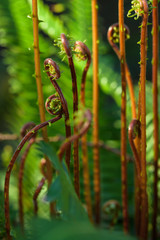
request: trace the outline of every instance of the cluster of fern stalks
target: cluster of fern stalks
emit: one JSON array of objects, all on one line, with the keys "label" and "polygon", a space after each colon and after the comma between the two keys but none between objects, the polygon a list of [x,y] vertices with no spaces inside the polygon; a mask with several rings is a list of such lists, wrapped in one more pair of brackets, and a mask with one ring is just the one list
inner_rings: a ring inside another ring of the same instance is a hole
[{"label": "cluster of fern stalks", "polygon": [[[23,231],[24,225],[23,200],[23,175],[26,159],[31,146],[35,143],[37,132],[42,128],[43,141],[48,142],[47,127],[59,120],[64,116],[64,122],[66,139],[59,149],[58,154],[61,163],[65,154],[65,162],[69,173],[70,171],[71,147],[73,142],[73,159],[74,165],[73,170],[74,182],[74,186],[76,194],[80,199],[79,168],[79,139],[81,138],[84,190],[85,200],[88,216],[91,222],[97,224],[101,224],[100,173],[99,146],[98,115],[98,103],[99,99],[98,88],[98,11],[96,0],[91,0],[92,4],[92,38],[93,46],[92,50],[93,56],[93,115],[90,110],[85,108],[85,89],[87,73],[91,63],[91,54],[89,49],[83,42],[77,41],[73,44],[63,32],[57,44],[61,50],[67,57],[71,75],[73,98],[73,116],[74,120],[73,135],[71,133],[70,119],[67,102],[57,82],[61,75],[59,67],[50,57],[44,60],[44,68],[56,92],[47,99],[44,105],[41,77],[39,49],[38,26],[39,23],[37,11],[37,0],[32,0],[32,16],[33,22],[34,52],[35,72],[40,118],[41,123],[37,125],[32,122],[26,124],[21,131],[22,139],[17,148],[10,162],[6,172],[4,192],[5,198],[5,223],[7,239],[12,239],[10,231],[9,196],[9,185],[10,177],[13,167],[18,156],[25,143],[28,141],[27,147],[21,158],[19,173],[19,217],[21,226]],[[128,195],[127,188],[127,167],[126,144],[128,138],[134,155],[135,173],[135,226],[137,237],[142,240],[148,239],[148,207],[147,184],[146,147],[146,88],[145,90],[146,78],[147,44],[147,30],[148,16],[151,11],[148,7],[152,6],[153,36],[153,65],[152,69],[153,91],[154,138],[154,188],[152,234],[152,239],[157,239],[157,222],[158,200],[158,191],[157,187],[158,177],[158,156],[159,154],[158,143],[158,60],[158,0],[149,1],[145,0],[132,0],[132,7],[127,16],[142,17],[140,44],[140,69],[139,92],[138,102],[136,102],[131,75],[126,61],[125,42],[129,37],[129,29],[124,22],[124,0],[118,0],[118,12],[119,20],[109,28],[107,33],[108,41],[115,52],[120,62],[121,70],[121,85],[122,89],[121,98],[121,172],[123,227],[125,234],[129,233]],[[35,216],[38,211],[38,204],[37,199],[45,182],[50,186],[52,181],[53,173],[53,168],[50,160],[45,154],[40,163],[40,169],[43,176],[36,189],[33,198]],[[94,183],[94,212],[92,208],[87,143],[87,132],[91,124],[93,116],[93,158],[94,165],[93,169]],[[78,102],[78,96],[77,79],[73,59],[73,54],[81,60],[86,61],[86,65],[82,73],[80,93],[80,105]],[[132,116],[132,120],[128,127],[126,121],[126,89],[128,85],[131,104]],[[51,216],[56,216],[56,202],[50,202],[50,212]],[[50,120],[46,121],[45,116],[45,107],[49,114],[55,116]],[[120,208],[119,202],[111,201],[106,205],[113,204]],[[127,135],[127,126],[128,128],[128,137]]]}]

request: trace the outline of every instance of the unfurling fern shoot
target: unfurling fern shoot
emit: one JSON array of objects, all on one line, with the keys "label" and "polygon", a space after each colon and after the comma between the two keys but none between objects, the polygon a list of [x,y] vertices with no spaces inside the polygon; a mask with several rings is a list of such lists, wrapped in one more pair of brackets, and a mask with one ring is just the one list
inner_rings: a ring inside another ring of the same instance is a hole
[{"label": "unfurling fern shoot", "polygon": [[[50,80],[56,91],[56,95],[52,95],[46,102],[47,111],[51,114],[55,115],[54,114],[55,111],[60,111],[60,109],[56,109],[60,107],[61,106],[57,103],[61,103],[63,112],[65,117],[65,123],[66,137],[67,139],[70,135],[71,137],[71,128],[69,122],[69,115],[67,103],[61,90],[61,89],[58,84],[57,81],[60,77],[60,71],[58,66],[55,61],[54,62],[51,58],[47,58],[44,62],[45,71],[49,77]],[[71,148],[71,145],[70,144],[66,150],[66,163],[68,167],[68,171],[70,167]],[[53,109],[52,107],[54,107],[54,111]]]},{"label": "unfurling fern shoot", "polygon": [[[87,136],[86,134],[82,136],[81,144],[82,142],[82,153],[83,171],[84,190],[84,191],[86,206],[87,204],[87,209],[88,215],[91,221],[93,221],[92,210],[91,194],[90,187],[90,182],[89,167],[88,160],[87,141]],[[91,63],[91,54],[87,46],[83,42],[77,41],[76,40],[74,50],[76,53],[76,57],[79,59],[84,61],[87,60],[87,62],[82,75],[81,84],[80,100],[82,111],[84,107],[85,109],[85,93],[86,79],[87,73]]]}]

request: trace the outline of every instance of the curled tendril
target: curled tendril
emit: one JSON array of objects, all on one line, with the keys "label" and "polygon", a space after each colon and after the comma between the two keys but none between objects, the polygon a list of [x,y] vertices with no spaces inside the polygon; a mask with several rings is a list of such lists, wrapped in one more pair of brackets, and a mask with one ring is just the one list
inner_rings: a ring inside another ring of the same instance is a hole
[{"label": "curled tendril", "polygon": [[47,74],[50,78],[51,80],[55,80],[59,79],[61,75],[60,72],[59,66],[57,65],[55,61],[54,62],[51,58],[47,58],[44,62],[45,70]]},{"label": "curled tendril", "polygon": [[63,113],[63,110],[59,95],[58,94],[57,92],[56,94],[54,94],[47,98],[45,105],[47,112],[52,115],[58,115]]},{"label": "curled tendril", "polygon": [[[113,25],[109,27],[108,31],[107,35],[108,33],[108,40],[111,42],[116,44],[119,43],[119,25],[120,24],[117,23],[113,24]],[[126,26],[128,25],[124,25],[125,39],[126,40],[128,40],[130,37],[130,32],[128,27]]]},{"label": "curled tendril", "polygon": [[[143,0],[135,0],[131,1],[131,8],[128,12],[127,17],[134,17],[135,21],[136,20],[141,16],[143,16],[144,12],[145,12],[144,7],[145,9],[144,5]],[[153,0],[149,0],[147,1],[148,7],[148,11],[149,15],[151,13],[153,8],[152,4]]]},{"label": "curled tendril", "polygon": [[103,212],[106,216],[111,215],[112,215],[112,219],[110,223],[110,227],[113,227],[115,224],[118,218],[119,210],[120,212],[121,207],[119,202],[115,200],[110,200],[104,203],[102,208]]},{"label": "curled tendril", "polygon": [[[114,51],[121,62],[121,58],[120,51],[119,47],[117,43],[119,42],[119,25],[120,24],[116,23],[112,25],[111,25],[108,30],[107,35],[108,41]],[[130,97],[131,101],[132,114],[132,118],[136,118],[136,105],[132,80],[128,65],[125,63],[126,78],[129,90]],[[124,24],[125,32],[125,38],[126,40],[129,39],[130,33],[129,28],[125,25]]]},{"label": "curled tendril", "polygon": [[140,161],[139,155],[137,151],[136,147],[134,143],[134,139],[137,137],[140,138],[140,121],[136,119],[133,119],[130,124],[128,130],[128,134],[130,145],[132,149],[134,155],[135,161],[136,170],[139,178],[140,179],[141,170]]},{"label": "curled tendril", "polygon": [[[67,139],[70,135],[71,137],[71,128],[69,122],[69,115],[67,103],[61,90],[61,89],[57,83],[57,81],[56,81],[60,76],[60,71],[58,66],[55,61],[54,62],[51,58],[47,58],[46,60],[45,58],[44,64],[45,70],[50,79],[50,80],[56,91],[56,93],[58,97],[62,107],[61,108],[63,110],[62,112],[64,113],[65,117],[65,123],[66,135]],[[66,151],[66,162],[69,170],[70,166],[70,162],[71,150],[71,145],[69,145],[67,150]],[[61,107],[60,106],[59,104],[56,99],[56,106],[59,108]],[[47,110],[48,108],[48,103],[46,102]],[[51,113],[52,115],[52,112],[51,108],[49,113]],[[59,109],[58,109],[57,110],[59,113]],[[57,106],[57,102],[58,104]],[[49,107],[50,109],[50,106]]]},{"label": "curled tendril", "polygon": [[74,50],[75,53],[77,58],[80,58],[78,59],[85,61],[83,60],[91,59],[91,56],[90,51],[86,45],[86,44],[80,41],[76,41],[75,43]]},{"label": "curled tendril", "polygon": [[144,14],[143,3],[143,1],[141,0],[132,0],[131,3],[131,5],[132,3],[131,8],[128,12],[127,16],[130,17],[134,17],[135,21],[136,20],[141,16]]},{"label": "curled tendril", "polygon": [[69,50],[68,53],[69,55],[66,55],[68,56],[70,55],[71,57],[72,55],[72,51],[74,54],[74,44],[75,42],[73,38],[68,35],[66,35],[62,33],[61,36],[61,37],[54,41],[54,45],[59,47],[60,51],[60,53],[59,54],[63,56],[62,62],[65,58],[66,54],[66,49],[64,43],[64,41],[67,42],[67,46]]}]

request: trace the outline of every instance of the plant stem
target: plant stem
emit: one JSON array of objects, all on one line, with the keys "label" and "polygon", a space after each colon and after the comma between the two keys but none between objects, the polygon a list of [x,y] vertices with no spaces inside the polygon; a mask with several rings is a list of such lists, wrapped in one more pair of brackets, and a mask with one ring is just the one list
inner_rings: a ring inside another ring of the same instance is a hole
[{"label": "plant stem", "polygon": [[21,141],[18,146],[12,157],[12,158],[7,168],[5,179],[4,193],[5,209],[5,225],[7,237],[8,240],[12,239],[11,235],[10,234],[10,222],[9,205],[9,188],[10,176],[15,162],[20,152],[27,140],[33,136],[38,130],[48,125],[50,124],[48,123],[53,123],[59,120],[62,116],[60,115],[52,119],[40,124],[36,126],[27,133]]},{"label": "plant stem", "polygon": [[[127,62],[125,60],[125,70],[126,78],[128,86],[129,92],[131,103],[132,115],[132,119],[135,119],[136,117],[136,104],[134,92],[133,83],[131,75]],[[116,43],[114,43],[113,38],[114,31],[114,27],[118,27],[119,29],[119,25],[120,24],[117,23],[113,24],[113,25],[109,27],[107,34],[108,41],[112,48],[116,54],[119,60],[120,60],[121,57],[119,48],[118,47]],[[129,34],[129,30],[127,26],[125,24],[124,27],[125,25],[125,30],[127,34]],[[120,30],[119,31],[120,33]]]},{"label": "plant stem", "polygon": [[152,233],[152,239],[157,239],[157,223],[158,203],[158,190],[157,186],[158,180],[158,163],[159,147],[158,145],[159,139],[158,135],[159,131],[158,122],[159,124],[158,117],[158,75],[159,49],[159,38],[158,33],[159,35],[158,12],[158,0],[153,0],[153,4],[152,17],[153,25],[152,29],[153,33],[152,44],[153,44],[152,53],[153,60],[152,65],[152,72],[153,92],[153,114],[154,134],[154,194],[153,213],[153,221],[152,228],[153,226]]},{"label": "plant stem", "polygon": [[37,215],[38,210],[38,206],[37,199],[41,191],[43,186],[44,186],[46,178],[44,176],[39,183],[38,186],[35,191],[33,196],[34,210],[34,214]]},{"label": "plant stem", "polygon": [[[72,83],[73,101],[73,111],[74,113],[78,111],[78,98],[77,81],[76,76],[75,69],[73,61],[72,54],[69,44],[69,43],[64,33],[62,33],[61,36],[62,43],[66,52],[68,59],[68,61],[70,69],[72,79]],[[74,162],[74,184],[75,190],[79,198],[80,196],[80,192],[79,175],[79,143],[78,138],[74,140],[73,146],[74,152],[73,156]],[[76,127],[74,125],[74,134],[77,134],[78,132]]]},{"label": "plant stem", "polygon": [[[38,24],[39,22],[38,17],[37,4],[37,0],[32,0],[32,12],[33,26],[33,30],[34,48],[34,53],[35,71],[36,83],[37,87],[38,99],[39,110],[40,116],[40,120],[41,122],[45,122],[45,112],[43,95],[42,86],[41,74],[40,67],[40,56],[39,43]],[[48,174],[49,174],[47,179],[48,181],[49,186],[52,180],[52,176],[51,165],[50,160],[49,160],[46,155],[46,159],[48,168]],[[44,141],[48,141],[47,128],[43,128],[45,129],[42,129],[42,134]],[[51,215],[54,214],[53,204],[51,202],[50,204],[50,211]]]},{"label": "plant stem", "polygon": [[120,48],[121,76],[122,93],[121,98],[121,169],[122,189],[122,195],[123,215],[123,224],[124,232],[128,233],[128,223],[129,225],[128,218],[128,213],[127,188],[127,170],[126,151],[126,103],[126,82],[125,75],[126,77],[125,70],[125,65],[126,61],[125,56],[125,41],[124,22],[124,0],[119,0],[119,24],[120,44]]},{"label": "plant stem", "polygon": [[[88,161],[88,157],[87,138],[87,134],[83,135],[81,140],[82,150],[82,154],[83,172],[84,192],[85,200],[87,208],[88,215],[91,222],[93,222],[92,205],[91,197],[90,184],[89,166]],[[85,108],[85,93],[86,79],[87,73],[91,63],[91,55],[89,50],[86,45],[82,42],[77,41],[76,44],[76,45],[79,50],[84,56],[83,60],[87,59],[87,62],[82,75],[81,84],[80,99],[82,110]]]},{"label": "plant stem", "polygon": [[141,102],[141,202],[141,219],[140,234],[140,238],[144,240],[147,239],[148,225],[148,208],[147,187],[147,183],[146,162],[146,95],[145,91],[146,77],[146,67],[147,47],[147,31],[148,11],[148,7],[147,2],[146,0],[142,0],[144,13],[143,16],[141,31],[141,44],[140,51],[141,55],[140,68],[140,72]]},{"label": "plant stem", "polygon": [[100,200],[101,202],[100,193],[100,172],[99,153],[99,148],[98,144],[99,140],[99,129],[98,122],[99,124],[98,115],[98,102],[99,97],[98,84],[98,13],[98,9],[97,0],[92,0],[92,35],[93,63],[93,142],[94,146],[93,149],[94,173],[94,182],[95,202],[95,220],[96,224],[100,224]]},{"label": "plant stem", "polygon": [[[40,114],[40,118],[41,122],[45,122],[45,112],[44,103],[42,87],[41,73],[40,69],[40,65],[39,42],[38,25],[38,21],[37,4],[37,0],[32,0],[32,13],[33,25],[33,29],[34,47],[34,55],[35,69],[35,73],[37,88],[38,98],[39,110]],[[42,133],[44,140],[48,140],[47,132],[47,128],[43,128],[45,129],[42,129]]]}]

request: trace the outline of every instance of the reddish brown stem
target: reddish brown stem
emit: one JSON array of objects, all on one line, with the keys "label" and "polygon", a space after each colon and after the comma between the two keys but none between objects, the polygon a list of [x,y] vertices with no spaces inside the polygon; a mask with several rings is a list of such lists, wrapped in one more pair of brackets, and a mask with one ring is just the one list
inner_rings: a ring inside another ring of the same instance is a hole
[{"label": "reddish brown stem", "polygon": [[45,183],[46,178],[44,176],[39,183],[38,186],[35,191],[33,198],[34,210],[34,214],[37,215],[38,210],[38,206],[37,199]]},{"label": "reddish brown stem", "polygon": [[78,129],[78,133],[71,136],[67,139],[65,141],[61,146],[59,150],[58,155],[61,162],[65,151],[69,144],[73,142],[77,139],[78,139],[85,134],[88,130],[91,124],[92,118],[91,112],[88,110],[86,110],[84,114],[84,122],[82,122],[78,125],[80,125],[80,129]]},{"label": "reddish brown stem", "polygon": [[[125,70],[126,78],[128,86],[130,96],[131,104],[132,114],[132,118],[136,118],[136,104],[134,92],[133,83],[129,68],[127,62],[125,62]],[[114,41],[113,35],[115,31],[114,32],[114,28],[118,28],[119,31],[119,25],[120,24],[116,23],[109,27],[107,34],[108,41],[112,48],[116,54],[119,60],[120,60],[121,56],[120,55],[120,50],[116,43]],[[127,37],[129,36],[129,29],[124,23],[125,31],[125,38],[127,41]]]},{"label": "reddish brown stem", "polygon": [[[66,99],[65,99],[60,87],[59,86],[56,81],[59,77],[60,79],[60,71],[58,66],[52,59],[48,58],[44,61],[44,65],[47,75],[49,76],[50,80],[56,91],[59,95],[62,106],[65,116],[65,120],[66,138],[67,138],[71,136],[71,128],[69,122],[69,115],[68,108],[67,104]],[[71,150],[71,146],[70,144],[66,150],[66,163],[68,167],[69,170],[70,168],[70,164]],[[50,69],[52,66],[55,72],[54,73],[53,75]]]},{"label": "reddish brown stem", "polygon": [[37,131],[46,126],[50,124],[48,123],[53,123],[59,120],[59,119],[63,117],[60,115],[52,119],[40,124],[36,126],[26,134],[19,144],[14,154],[13,155],[11,160],[9,164],[6,172],[5,181],[4,191],[5,211],[5,225],[7,237],[7,239],[12,239],[11,235],[10,234],[10,222],[9,205],[9,188],[10,176],[15,162],[20,152],[27,140],[34,136]]},{"label": "reddish brown stem", "polygon": [[134,155],[135,161],[136,170],[138,175],[139,181],[140,179],[141,170],[140,161],[139,155],[138,153],[135,145],[134,140],[136,137],[136,136],[140,137],[140,121],[136,119],[133,119],[130,124],[128,130],[128,134],[130,145],[132,149]]},{"label": "reddish brown stem", "polygon": [[95,203],[95,218],[96,224],[100,224],[100,200],[101,202],[100,193],[100,172],[99,153],[99,148],[98,144],[99,140],[99,129],[98,122],[99,124],[98,113],[99,109],[98,104],[99,95],[98,82],[98,9],[97,0],[92,0],[92,36],[93,62],[93,141],[94,145],[93,150],[93,155],[94,167],[93,172],[94,170],[94,183]]},{"label": "reddish brown stem", "polygon": [[147,184],[146,163],[146,91],[145,87],[146,81],[146,67],[147,47],[147,31],[148,11],[148,7],[147,2],[146,0],[142,0],[143,8],[144,12],[142,18],[143,18],[142,22],[141,31],[141,39],[140,44],[141,42],[140,49],[141,54],[140,67],[140,89],[141,95],[140,93],[141,105],[141,199],[142,203],[141,208],[141,219],[140,234],[140,238],[143,239],[147,239],[148,229],[148,207],[147,188]]},{"label": "reddish brown stem", "polygon": [[126,61],[125,54],[125,40],[124,21],[124,0],[119,0],[119,19],[120,39],[120,55],[121,75],[121,83],[122,87],[121,102],[121,169],[122,189],[122,197],[123,217],[123,224],[124,232],[128,232],[129,225],[128,216],[128,205],[127,180],[127,170],[126,151],[126,80],[125,75],[126,77],[125,68]]},{"label": "reddish brown stem", "polygon": [[154,194],[153,213],[153,219],[152,228],[153,226],[152,233],[152,239],[157,239],[157,223],[158,203],[158,190],[157,186],[158,182],[158,161],[159,149],[158,142],[159,144],[159,139],[158,135],[159,131],[158,122],[159,124],[158,117],[158,75],[159,49],[159,37],[158,10],[158,0],[153,0],[153,8],[152,13],[153,25],[152,29],[153,33],[152,44],[153,44],[152,53],[153,60],[152,64],[152,71],[153,91],[153,114],[154,134]]},{"label": "reddish brown stem", "polygon": [[[89,168],[88,161],[88,157],[87,140],[87,136],[86,134],[82,136],[81,144],[82,148],[82,154],[83,172],[84,190],[85,201],[86,203],[88,215],[90,220],[93,222],[92,205],[91,197],[90,184]],[[77,57],[79,57],[83,61],[87,59],[87,62],[82,75],[81,84],[80,99],[82,111],[84,107],[85,109],[85,91],[86,79],[87,73],[91,63],[91,56],[90,52],[88,48],[83,42],[77,41],[76,40],[75,47],[75,51],[78,52]]]},{"label": "reddish brown stem", "polygon": [[[73,102],[73,111],[74,113],[78,111],[78,97],[77,82],[75,70],[74,64],[73,62],[71,49],[68,42],[67,38],[63,32],[61,35],[61,40],[68,58],[68,61],[71,73],[72,81]],[[78,147],[79,149],[79,144],[78,139],[75,139],[73,147],[74,149],[73,157],[74,161],[74,182],[75,190],[79,198],[80,194],[79,177],[79,152]],[[74,134],[77,134],[77,129],[75,125],[74,128]]]},{"label": "reddish brown stem", "polygon": [[130,124],[128,130],[128,134],[130,145],[132,149],[134,157],[135,166],[136,170],[135,181],[135,221],[136,231],[137,235],[139,235],[140,225],[140,219],[141,208],[140,210],[141,202],[141,194],[140,190],[141,186],[140,182],[141,180],[141,169],[140,156],[137,147],[137,143],[139,142],[140,136],[140,121],[136,119],[133,119]]}]

